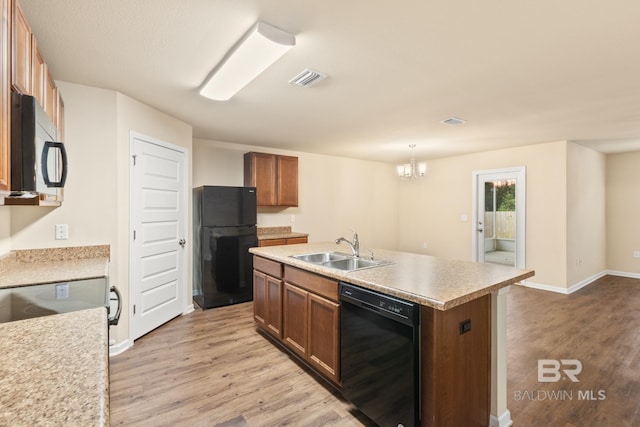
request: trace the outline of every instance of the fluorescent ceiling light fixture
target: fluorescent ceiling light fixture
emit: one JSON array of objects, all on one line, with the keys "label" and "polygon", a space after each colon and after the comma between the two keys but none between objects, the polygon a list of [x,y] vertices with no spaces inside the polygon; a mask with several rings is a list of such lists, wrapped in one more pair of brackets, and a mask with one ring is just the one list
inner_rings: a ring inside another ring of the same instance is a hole
[{"label": "fluorescent ceiling light fixture", "polygon": [[201,95],[214,100],[225,101],[229,99],[281,57],[286,52],[295,45],[295,36],[264,22],[257,22],[234,46],[217,66],[212,71],[200,91]]}]

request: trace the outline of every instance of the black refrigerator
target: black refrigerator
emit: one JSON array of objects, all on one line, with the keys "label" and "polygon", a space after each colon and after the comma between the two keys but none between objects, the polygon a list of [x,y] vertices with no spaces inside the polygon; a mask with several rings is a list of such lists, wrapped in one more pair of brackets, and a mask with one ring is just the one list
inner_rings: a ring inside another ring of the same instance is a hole
[{"label": "black refrigerator", "polygon": [[194,275],[193,298],[200,308],[205,309],[249,301],[253,300],[252,272],[253,268],[253,259],[248,248],[257,246],[257,212],[255,187],[202,186],[193,189],[194,237]]}]

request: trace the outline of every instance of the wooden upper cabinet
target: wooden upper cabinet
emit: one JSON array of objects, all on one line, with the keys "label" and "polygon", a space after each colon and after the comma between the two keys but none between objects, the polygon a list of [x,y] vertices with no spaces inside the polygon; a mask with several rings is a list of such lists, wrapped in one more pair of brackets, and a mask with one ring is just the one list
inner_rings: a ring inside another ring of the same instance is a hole
[{"label": "wooden upper cabinet", "polygon": [[257,187],[257,206],[298,206],[298,158],[290,156],[282,156],[264,153],[249,152],[244,154],[244,186]]},{"label": "wooden upper cabinet", "polygon": [[31,74],[31,91],[33,95],[42,107],[45,108],[45,62],[39,50],[36,39],[32,35]]},{"label": "wooden upper cabinet", "polygon": [[276,180],[276,156],[271,154],[259,153],[246,153],[244,156],[244,185],[250,187],[257,187],[257,206],[277,206],[277,201],[275,184]]},{"label": "wooden upper cabinet", "polygon": [[298,158],[290,156],[277,156],[276,160],[277,166],[277,176],[276,180],[277,186],[277,198],[279,206],[298,206]]},{"label": "wooden upper cabinet", "polygon": [[57,115],[58,99],[58,94],[55,83],[52,77],[49,72],[48,68],[45,63],[44,70],[44,109],[47,114],[53,123],[56,124],[58,119]]},{"label": "wooden upper cabinet", "polygon": [[54,91],[55,94],[54,97],[57,102],[57,107],[56,109],[57,113],[57,117],[54,123],[58,130],[58,140],[62,142],[65,140],[64,135],[65,131],[64,124],[64,102],[59,92],[59,89],[56,87]]},{"label": "wooden upper cabinet", "polygon": [[10,192],[10,74],[9,70],[10,66],[10,29],[9,25],[11,13],[9,0],[0,0],[0,12],[2,17],[0,24],[0,192]]},{"label": "wooden upper cabinet", "polygon": [[32,95],[32,88],[31,84],[32,74],[31,66],[32,62],[32,33],[30,27],[18,2],[13,0],[12,5],[12,85],[15,91],[24,94]]}]

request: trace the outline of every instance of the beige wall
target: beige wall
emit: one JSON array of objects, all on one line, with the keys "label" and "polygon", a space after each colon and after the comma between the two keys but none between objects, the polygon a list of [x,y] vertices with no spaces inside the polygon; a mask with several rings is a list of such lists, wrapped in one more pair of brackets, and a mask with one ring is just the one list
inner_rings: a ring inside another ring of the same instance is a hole
[{"label": "beige wall", "polygon": [[[11,207],[11,250],[50,247],[65,247],[113,243],[115,236],[115,218],[113,202],[116,198],[116,189],[113,184],[116,176],[116,97],[115,92],[60,82],[59,87],[65,102],[65,144],[68,152],[69,166],[68,179],[64,190],[65,199],[61,207],[55,208],[43,207],[15,206]],[[54,224],[69,224],[69,240],[54,240]]]},{"label": "beige wall", "polygon": [[[429,162],[427,175],[423,181],[401,183],[398,219],[398,245],[401,250],[424,253],[436,256],[468,260],[472,259],[473,214],[472,173],[476,171],[522,166],[526,166],[526,267],[537,271],[532,282],[566,289],[566,164],[567,142],[562,141],[439,159]],[[468,215],[469,221],[461,222],[461,215]],[[427,242],[427,249],[422,248]]]},{"label": "beige wall", "polygon": [[[258,220],[261,226],[290,225],[297,231],[309,232],[311,241],[326,241],[348,233],[348,228],[355,227],[361,236],[363,247],[384,247],[450,258],[471,260],[474,223],[472,172],[520,166],[526,166],[526,267],[537,271],[530,283],[564,291],[606,270],[605,253],[605,155],[567,141],[561,141],[434,160],[430,161],[427,175],[423,180],[403,182],[397,179],[390,165],[332,157],[274,150],[270,152],[300,156],[300,208],[260,209]],[[260,147],[242,146],[220,142],[194,140],[193,185],[243,185],[242,154],[247,151],[260,151]],[[461,221],[461,215],[466,215],[468,221]]]},{"label": "beige wall", "polygon": [[[192,130],[191,126],[117,92],[63,82],[56,82],[65,101],[65,141],[69,158],[69,172],[63,205],[57,208],[11,207],[1,207],[10,211],[0,212],[0,219],[10,219],[11,226],[9,236],[0,224],[0,249],[11,250],[50,247],[61,247],[106,244],[111,246],[110,283],[118,286],[123,295],[125,304],[119,325],[111,328],[110,338],[120,343],[129,339],[129,199],[130,131],[134,131],[166,142],[186,148],[189,169],[191,160]],[[191,304],[191,251],[187,252],[188,279],[184,289],[185,307]],[[54,225],[59,223],[69,224],[69,240],[54,240]],[[189,208],[187,230],[191,232],[191,213]]]},{"label": "beige wall", "polygon": [[[309,233],[309,241],[331,241],[340,236],[351,238],[350,229],[355,229],[359,234],[363,254],[366,248],[396,248],[396,229],[398,205],[398,190],[400,183],[396,176],[394,166],[389,164],[297,152],[268,149],[270,153],[291,155],[299,157],[299,208],[258,208],[258,226],[291,226],[294,231]],[[250,151],[265,151],[264,148],[195,139],[193,149],[193,187],[204,185],[218,185],[243,186],[243,153]],[[345,245],[341,250],[348,250]]]},{"label": "beige wall", "polygon": [[611,270],[640,275],[640,259],[633,258],[633,251],[640,251],[640,195],[638,189],[638,183],[640,183],[640,152],[607,155],[606,191],[607,197],[606,210],[607,222],[607,266]]},{"label": "beige wall", "polygon": [[605,155],[588,148],[569,142],[567,154],[567,218],[567,287],[574,286],[591,279],[607,269],[606,252],[606,159]]},{"label": "beige wall", "polygon": [[0,206],[0,258],[3,255],[8,253],[11,249],[11,212],[10,208]]},{"label": "beige wall", "polygon": [[[186,148],[187,170],[191,171],[192,127],[181,121],[122,94],[117,93],[117,157],[115,163],[117,167],[117,174],[113,179],[117,189],[117,196],[113,199],[117,201],[117,208],[111,212],[112,219],[117,222],[115,226],[118,244],[114,254],[112,245],[112,260],[110,272],[111,282],[119,287],[124,297],[127,309],[131,306],[129,299],[130,294],[129,277],[129,242],[130,230],[129,215],[130,209],[129,192],[130,186],[129,173],[131,161],[130,150],[130,135],[132,131],[158,140]],[[192,292],[192,251],[188,249],[186,258],[187,278],[182,295],[185,307],[192,304],[191,296]],[[129,338],[129,322],[130,310],[123,310],[120,322],[115,331],[117,343]],[[191,209],[191,195],[188,191],[187,226],[188,242],[192,242]],[[191,187],[190,181],[187,188]]]}]

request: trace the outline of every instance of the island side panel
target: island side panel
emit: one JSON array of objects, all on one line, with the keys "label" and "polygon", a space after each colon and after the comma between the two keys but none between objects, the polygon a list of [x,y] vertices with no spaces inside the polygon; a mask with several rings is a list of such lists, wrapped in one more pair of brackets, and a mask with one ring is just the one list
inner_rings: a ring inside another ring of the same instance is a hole
[{"label": "island side panel", "polygon": [[[421,417],[423,426],[488,426],[490,419],[490,407],[491,317],[490,296],[486,295],[477,299],[445,311],[421,305],[421,396],[422,410]],[[470,322],[470,329],[463,333],[461,329],[466,322]]]}]

